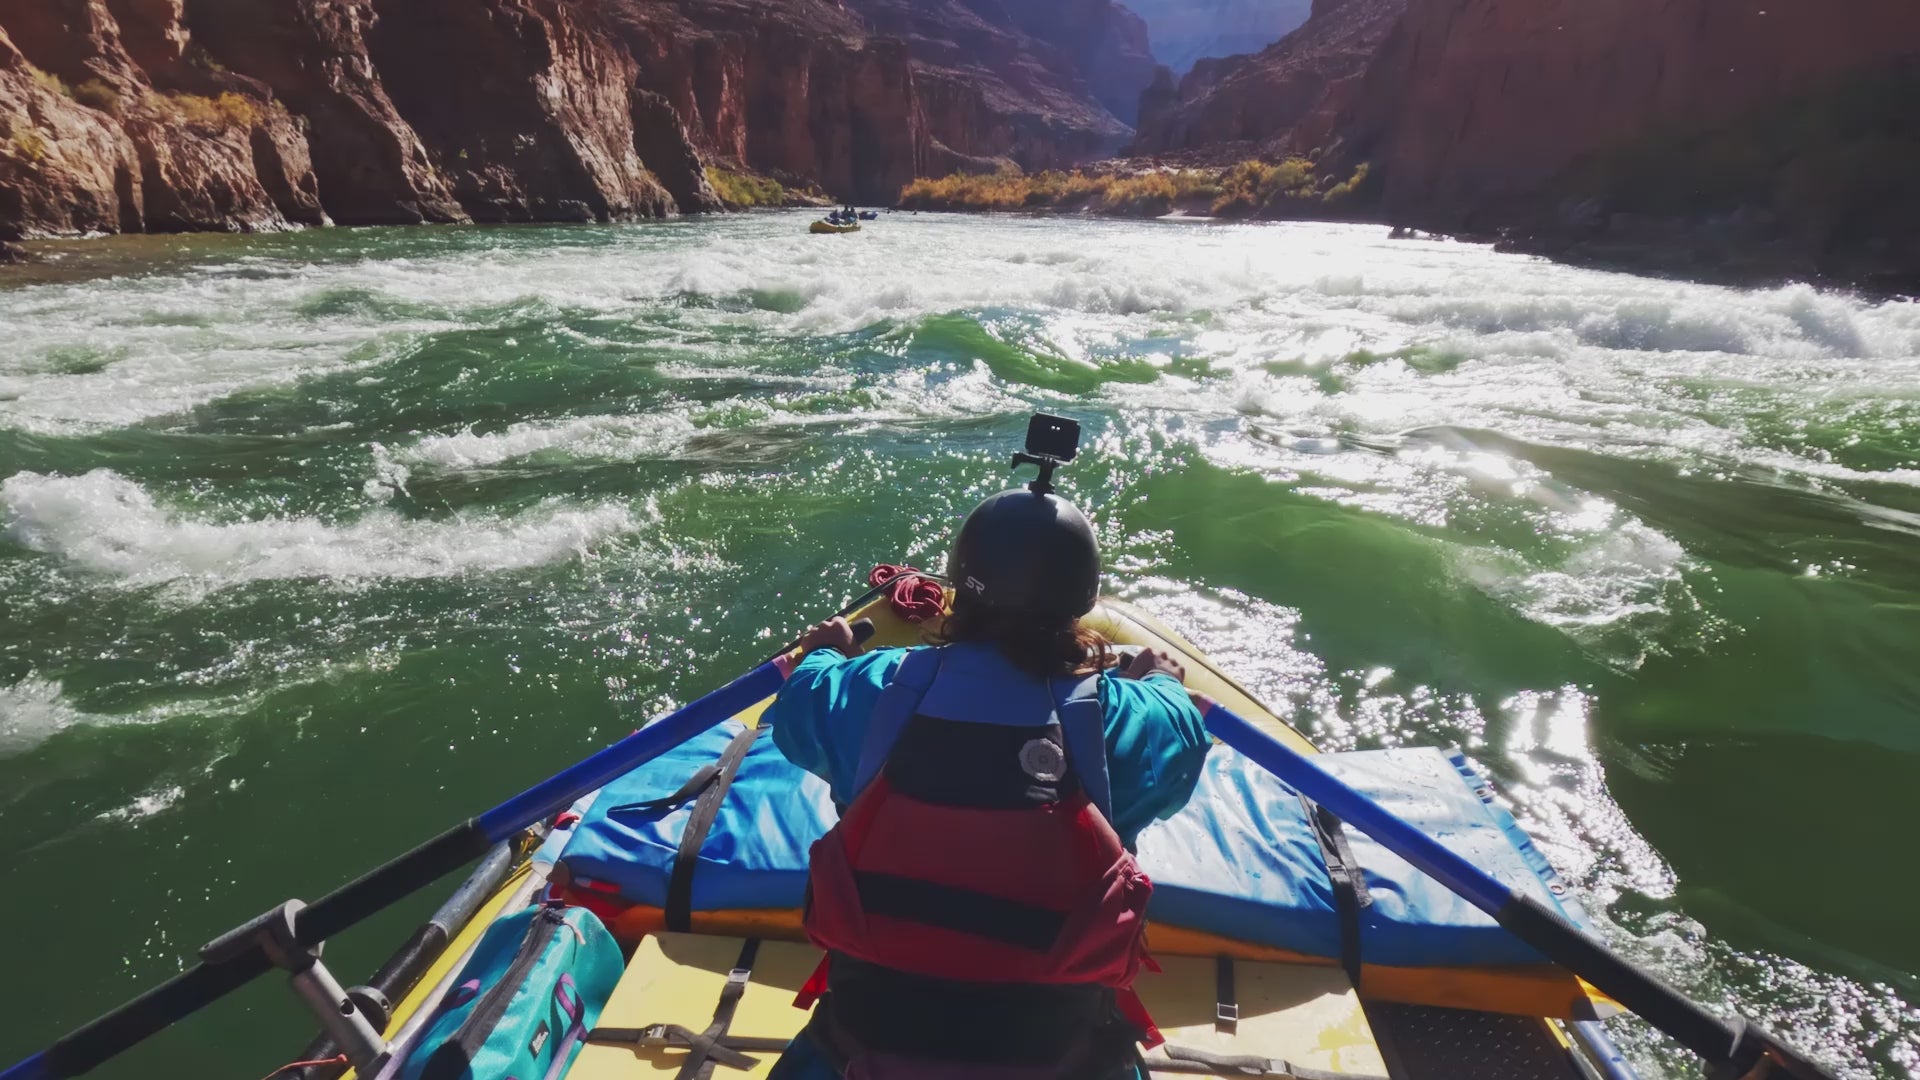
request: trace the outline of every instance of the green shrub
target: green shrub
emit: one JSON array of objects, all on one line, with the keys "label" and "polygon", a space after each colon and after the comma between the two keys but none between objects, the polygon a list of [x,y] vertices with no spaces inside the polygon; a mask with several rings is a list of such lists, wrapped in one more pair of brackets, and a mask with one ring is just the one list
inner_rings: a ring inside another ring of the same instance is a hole
[{"label": "green shrub", "polygon": [[1337,205],[1353,199],[1364,187],[1370,174],[1370,163],[1362,162],[1348,179],[1328,189],[1322,200],[1329,205]]},{"label": "green shrub", "polygon": [[153,107],[188,125],[205,129],[221,130],[253,127],[261,120],[262,108],[249,98],[233,92],[225,92],[214,98],[190,94],[149,94],[148,101]]},{"label": "green shrub", "polygon": [[35,130],[28,128],[14,133],[8,143],[14,155],[23,159],[29,163],[36,165],[45,160],[50,149],[46,139]]},{"label": "green shrub", "polygon": [[1251,216],[1285,211],[1287,202],[1314,198],[1318,182],[1313,161],[1295,157],[1277,164],[1255,161],[1246,161],[1227,170],[1220,180],[1220,194],[1213,200],[1212,211],[1219,216]]},{"label": "green shrub", "polygon": [[785,204],[787,194],[783,185],[771,179],[733,171],[709,165],[705,171],[710,184],[724,203],[735,208],[777,207]]},{"label": "green shrub", "polygon": [[1167,213],[1180,193],[1179,186],[1170,174],[1163,172],[1151,172],[1139,176],[1116,179],[1109,183],[1102,197],[1102,204],[1105,209],[1134,216],[1157,216]]},{"label": "green shrub", "polygon": [[28,70],[33,81],[47,91],[68,98],[73,96],[72,91],[68,86],[59,76],[36,67],[29,65]]},{"label": "green shrub", "polygon": [[112,86],[100,79],[91,79],[74,88],[71,95],[78,103],[105,112],[116,112],[120,104],[120,95]]}]

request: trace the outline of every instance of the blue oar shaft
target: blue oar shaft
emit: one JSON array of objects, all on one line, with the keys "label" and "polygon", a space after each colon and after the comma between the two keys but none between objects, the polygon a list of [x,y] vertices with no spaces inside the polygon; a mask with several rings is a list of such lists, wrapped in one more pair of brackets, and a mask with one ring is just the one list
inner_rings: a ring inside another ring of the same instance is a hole
[{"label": "blue oar shaft", "polygon": [[779,691],[784,679],[778,665],[770,660],[691,705],[657,721],[478,816],[474,821],[491,842],[498,842],[567,808],[581,797]]},{"label": "blue oar shaft", "polygon": [[1367,834],[1486,913],[1495,914],[1512,900],[1514,891],[1472,863],[1404,821],[1302,755],[1225,708],[1216,706],[1206,717],[1207,728],[1215,736],[1354,827]]},{"label": "blue oar shaft", "polygon": [[[1779,1044],[1761,1032],[1721,1020],[1568,922],[1560,912],[1506,885],[1291,748],[1225,708],[1216,706],[1204,717],[1208,730],[1217,738],[1495,919],[1500,925],[1556,963],[1579,976],[1713,1064],[1741,1061]],[[1808,1076],[1828,1075],[1808,1065]]]},{"label": "blue oar shaft", "polygon": [[[769,661],[721,688],[652,723],[632,735],[364,875],[309,905],[295,920],[299,941],[316,945],[484,854],[491,846],[565,809],[580,797],[778,692],[784,677],[778,661]],[[0,1073],[0,1080],[62,1080],[82,1074],[270,969],[270,964],[257,947],[220,962],[202,962],[60,1039],[47,1049]]]}]

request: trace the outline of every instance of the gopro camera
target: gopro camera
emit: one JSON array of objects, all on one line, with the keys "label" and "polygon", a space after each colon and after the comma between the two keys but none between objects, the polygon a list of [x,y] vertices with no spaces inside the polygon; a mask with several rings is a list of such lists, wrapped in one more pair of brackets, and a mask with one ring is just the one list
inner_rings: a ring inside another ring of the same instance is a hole
[{"label": "gopro camera", "polygon": [[1031,463],[1039,467],[1039,476],[1027,486],[1038,495],[1053,492],[1052,476],[1056,469],[1077,457],[1081,429],[1077,420],[1039,412],[1030,419],[1024,451],[1013,455],[1013,467]]},{"label": "gopro camera", "polygon": [[1081,433],[1080,422],[1069,418],[1040,413],[1031,418],[1026,438],[1025,450],[1028,455],[1051,458],[1060,463],[1071,462],[1076,457]]}]

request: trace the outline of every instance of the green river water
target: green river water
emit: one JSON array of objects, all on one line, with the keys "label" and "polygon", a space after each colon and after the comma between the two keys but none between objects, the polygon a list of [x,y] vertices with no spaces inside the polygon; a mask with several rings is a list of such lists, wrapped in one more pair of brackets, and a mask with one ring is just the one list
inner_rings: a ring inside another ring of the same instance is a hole
[{"label": "green river water", "polygon": [[[0,1058],[1,1065],[177,970],[213,934],[288,896],[311,897],[746,669],[886,560],[938,566],[957,517],[1006,481],[1005,459],[1035,407],[1080,416],[1090,435],[1069,491],[1097,517],[1114,593],[1161,615],[1328,749],[1434,743],[1464,746],[1621,948],[1705,1000],[1752,1014],[1859,1078],[1920,1076],[1920,868],[1920,306],[1787,289],[1738,290],[1585,271],[1443,242],[1390,242],[1374,227],[1133,223],[892,215],[853,237],[807,237],[804,216],[772,214],[638,227],[340,230],[262,237],[135,238],[56,245],[43,265],[0,271]],[[169,1032],[99,1075],[258,1077],[292,1056],[312,1027],[272,978]],[[423,896],[331,946],[336,971],[358,980],[439,897]],[[1630,1020],[1610,1025],[1649,1077],[1695,1075],[1685,1061]]]}]

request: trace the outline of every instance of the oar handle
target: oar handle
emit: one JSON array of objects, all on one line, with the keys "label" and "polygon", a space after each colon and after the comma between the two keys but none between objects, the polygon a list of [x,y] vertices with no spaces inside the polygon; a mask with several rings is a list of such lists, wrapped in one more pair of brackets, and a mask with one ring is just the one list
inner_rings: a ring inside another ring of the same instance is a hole
[{"label": "oar handle", "polygon": [[1770,1048],[1794,1060],[1791,1076],[1832,1080],[1831,1074],[1805,1063],[1805,1059],[1746,1022],[1727,1023],[1576,927],[1550,906],[1503,883],[1312,761],[1218,704],[1204,718],[1211,734],[1483,911],[1525,943],[1605,993],[1718,1068],[1730,1069],[1735,1077],[1755,1065]]}]

